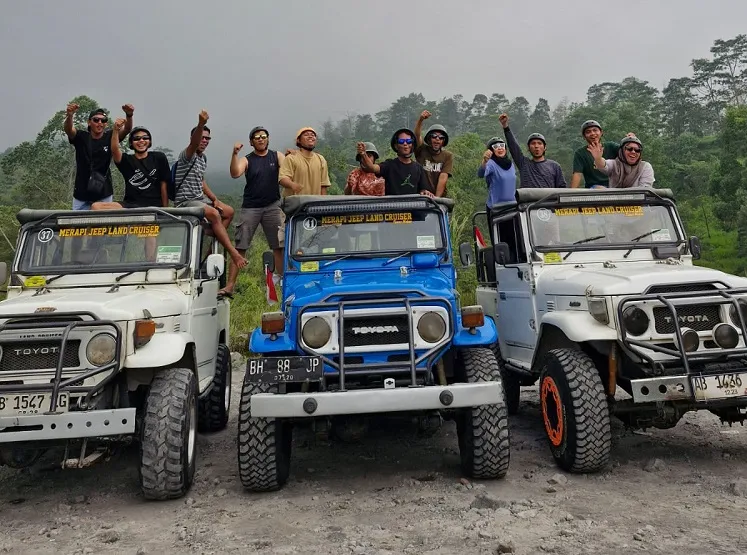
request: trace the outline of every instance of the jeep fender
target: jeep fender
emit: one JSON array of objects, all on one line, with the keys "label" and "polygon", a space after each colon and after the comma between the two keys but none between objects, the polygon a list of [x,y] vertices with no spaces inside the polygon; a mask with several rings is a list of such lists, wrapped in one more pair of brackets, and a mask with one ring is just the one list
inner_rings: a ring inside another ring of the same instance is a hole
[{"label": "jeep fender", "polygon": [[295,343],[291,341],[287,333],[278,334],[275,339],[271,339],[269,335],[263,334],[260,328],[255,328],[250,336],[249,341],[248,350],[253,353],[260,354],[270,354],[280,352],[296,352],[297,350]]},{"label": "jeep fender", "polygon": [[475,329],[473,334],[461,325],[461,317],[457,318],[453,339],[453,345],[456,347],[465,347],[490,346],[497,342],[498,339],[496,326],[492,317],[485,317],[484,325]]},{"label": "jeep fender", "polygon": [[127,356],[124,361],[124,368],[154,368],[168,366],[179,362],[183,357],[188,346],[195,344],[195,340],[191,334],[181,332],[179,333],[156,333],[147,344],[139,348],[132,354]]}]

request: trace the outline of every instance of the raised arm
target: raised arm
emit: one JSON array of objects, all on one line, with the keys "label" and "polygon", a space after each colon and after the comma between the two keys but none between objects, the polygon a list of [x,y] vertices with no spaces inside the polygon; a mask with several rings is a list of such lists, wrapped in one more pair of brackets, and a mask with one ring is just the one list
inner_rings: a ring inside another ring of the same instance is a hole
[{"label": "raised arm", "polygon": [[72,103],[67,105],[66,110],[66,115],[63,128],[70,142],[72,142],[76,136],[77,132],[74,126],[74,115],[79,108],[79,104]]},{"label": "raised arm", "polygon": [[416,139],[416,146],[420,147],[423,143],[422,132],[422,127],[424,120],[430,118],[432,114],[428,110],[424,110],[419,117],[415,125],[414,132]]},{"label": "raised arm", "polygon": [[124,112],[126,117],[124,126],[119,132],[119,141],[122,141],[131,131],[133,127],[133,118],[134,108],[132,104],[126,104],[122,106],[123,113]]},{"label": "raised arm", "polygon": [[506,138],[508,149],[513,159],[520,171],[525,164],[527,160],[526,156],[522,153],[521,148],[509,127],[509,119],[508,115],[504,113],[499,116],[499,120],[504,130],[504,134]]},{"label": "raised arm", "polygon": [[479,178],[483,178],[486,176],[487,164],[491,158],[492,154],[491,150],[487,149],[483,154],[482,162],[477,171],[477,175]]},{"label": "raised arm", "polygon": [[230,174],[233,179],[238,178],[247,171],[249,161],[246,157],[239,158],[238,154],[243,147],[242,143],[237,142],[234,146],[230,164]]},{"label": "raised arm", "polygon": [[189,161],[193,158],[199,146],[202,139],[204,128],[209,118],[208,113],[203,109],[198,116],[198,124],[192,133],[190,142],[186,150],[186,157]]},{"label": "raised arm", "polygon": [[373,161],[366,151],[365,148],[365,144],[362,142],[357,142],[357,152],[360,156],[362,166],[365,171],[373,173],[378,176],[380,175],[380,165],[373,163]]},{"label": "raised arm", "polygon": [[115,122],[113,131],[111,135],[111,142],[110,146],[111,150],[112,158],[115,164],[119,164],[122,159],[122,154],[120,146],[120,141],[119,137],[121,132],[124,128],[126,124],[124,119],[120,118],[115,121]]}]

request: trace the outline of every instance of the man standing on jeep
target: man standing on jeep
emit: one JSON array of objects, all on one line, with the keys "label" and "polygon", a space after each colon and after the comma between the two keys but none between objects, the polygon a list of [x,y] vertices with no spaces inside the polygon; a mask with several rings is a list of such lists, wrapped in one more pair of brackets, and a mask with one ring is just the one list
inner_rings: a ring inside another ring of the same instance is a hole
[{"label": "man standing on jeep", "polygon": [[[574,152],[573,165],[573,171],[570,188],[579,188],[583,177],[585,188],[609,187],[609,177],[595,167],[595,162],[588,148],[598,149],[597,145],[603,146],[603,159],[616,159],[619,152],[620,144],[612,141],[602,142],[603,130],[598,121],[588,120],[582,124],[581,133],[587,144]],[[635,133],[628,133],[626,137],[635,137]]]},{"label": "man standing on jeep", "polygon": [[509,116],[504,113],[499,116],[499,120],[504,130],[510,154],[520,173],[520,188],[563,188],[567,186],[561,167],[556,161],[545,158],[546,144],[545,137],[539,133],[532,133],[529,137],[527,143],[531,158],[525,156],[509,126]]},{"label": "man standing on jeep", "polygon": [[[279,168],[285,158],[283,154],[269,149],[269,133],[264,126],[256,126],[250,131],[249,138],[253,151],[243,157],[238,156],[244,144],[238,143],[234,144],[230,165],[230,176],[235,179],[243,175],[246,181],[244,189],[242,205],[235,231],[235,247],[243,257],[249,248],[257,228],[261,224],[266,239],[274,255],[276,268],[281,272],[283,252],[277,235],[283,220],[283,213],[280,205]],[[233,294],[238,272],[237,266],[231,261],[229,268],[226,286],[218,293],[229,296]]]},{"label": "man standing on jeep", "polygon": [[373,159],[366,151],[365,143],[357,142],[357,153],[360,157],[361,167],[365,170],[385,179],[385,195],[402,195],[422,193],[433,197],[425,171],[420,164],[412,159],[413,149],[416,138],[414,132],[405,128],[396,131],[393,135],[390,142],[391,147],[397,154],[396,158],[386,160],[379,164],[374,163]]},{"label": "man standing on jeep", "polygon": [[210,129],[206,125],[210,115],[203,109],[198,116],[198,125],[192,129],[190,143],[180,154],[176,163],[175,182],[176,191],[175,202],[176,207],[186,207],[191,206],[204,207],[205,218],[210,222],[212,231],[220,243],[227,251],[238,268],[244,267],[248,263],[232,244],[226,230],[234,214],[233,208],[220,202],[203,179],[207,166],[207,159],[204,153],[211,139]]},{"label": "man standing on jeep", "polygon": [[[113,194],[113,186],[110,168],[112,154],[110,150],[112,130],[106,130],[108,119],[106,111],[100,108],[94,110],[89,114],[87,130],[77,130],[74,126],[74,114],[79,110],[79,104],[72,103],[67,105],[65,118],[63,127],[69,141],[75,147],[76,172],[72,206],[73,210],[90,210],[93,203],[99,201],[111,202]],[[124,125],[118,132],[117,137],[119,141],[124,140],[132,128],[134,108],[131,104],[124,104],[122,109],[126,116]]]},{"label": "man standing on jeep", "polygon": [[327,161],[322,155],[313,152],[317,141],[317,135],[314,129],[310,127],[303,127],[296,133],[296,146],[300,149],[285,158],[280,165],[279,178],[279,183],[283,188],[282,193],[283,197],[294,195],[326,195],[330,184]]},{"label": "man standing on jeep", "polygon": [[418,163],[424,167],[430,186],[430,191],[440,198],[447,195],[447,181],[452,174],[453,164],[453,156],[451,152],[443,150],[449,142],[449,138],[444,126],[437,124],[430,126],[425,135],[424,141],[421,135],[423,121],[431,117],[431,113],[427,110],[423,110],[414,128],[417,143],[415,150],[415,157]]}]

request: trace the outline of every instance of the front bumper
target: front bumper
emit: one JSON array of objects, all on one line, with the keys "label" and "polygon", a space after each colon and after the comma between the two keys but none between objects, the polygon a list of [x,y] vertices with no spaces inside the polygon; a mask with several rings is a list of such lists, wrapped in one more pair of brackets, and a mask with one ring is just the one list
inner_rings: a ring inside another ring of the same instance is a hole
[{"label": "front bumper", "polygon": [[324,416],[399,412],[461,408],[502,403],[503,391],[501,382],[481,382],[470,384],[456,384],[445,386],[402,387],[391,389],[376,389],[323,392],[278,394],[264,393],[256,394],[251,397],[251,416],[271,418],[296,418]]},{"label": "front bumper", "polygon": [[697,375],[693,376],[684,375],[666,376],[651,378],[631,380],[631,388],[634,403],[642,403],[676,401],[687,401],[703,408],[716,403],[721,406],[747,406],[747,371],[724,374]]},{"label": "front bumper", "polygon": [[0,443],[7,443],[27,441],[71,439],[125,435],[134,434],[135,428],[136,408],[123,408],[119,409],[84,411],[76,411],[59,414],[43,414],[16,416],[0,417]]}]

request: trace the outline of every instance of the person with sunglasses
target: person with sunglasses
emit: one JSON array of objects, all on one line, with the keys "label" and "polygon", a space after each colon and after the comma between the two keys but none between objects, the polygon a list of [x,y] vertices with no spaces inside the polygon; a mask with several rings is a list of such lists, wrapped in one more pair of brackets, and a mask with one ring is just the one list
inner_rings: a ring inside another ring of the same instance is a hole
[{"label": "person with sunglasses", "polygon": [[527,145],[531,158],[524,155],[513,133],[509,127],[509,116],[504,113],[499,116],[499,120],[503,128],[510,154],[520,173],[520,188],[566,188],[567,186],[560,164],[545,157],[546,149],[546,139],[541,133],[531,133],[527,141]]},{"label": "person with sunglasses", "polygon": [[434,196],[430,189],[430,185],[427,179],[425,169],[417,162],[412,159],[416,138],[412,130],[405,128],[401,128],[394,133],[390,142],[390,147],[398,154],[396,158],[386,160],[378,164],[374,163],[373,159],[366,151],[365,143],[357,142],[357,153],[360,157],[361,166],[364,170],[384,178],[385,186],[385,195],[403,195],[420,193],[430,196]]},{"label": "person with sunglasses", "polygon": [[636,136],[626,136],[621,142],[617,157],[612,159],[605,159],[603,145],[597,143],[587,147],[595,162],[595,167],[609,177],[609,188],[649,187],[653,187],[655,179],[653,168],[650,163],[642,160],[643,144]]},{"label": "person with sunglasses", "polygon": [[482,163],[478,169],[477,176],[485,179],[488,189],[487,208],[490,209],[498,203],[511,201],[515,200],[516,180],[516,169],[508,155],[505,140],[493,136],[486,144],[487,148],[483,155]]},{"label": "person with sunglasses", "polygon": [[[592,157],[587,146],[601,144],[603,148],[603,155],[605,159],[615,159],[618,155],[620,144],[613,141],[602,142],[603,130],[600,123],[595,120],[588,120],[582,123],[581,133],[587,145],[579,148],[574,152],[573,167],[570,188],[580,188],[582,177],[586,188],[606,188],[610,182],[608,176],[596,168]],[[628,133],[627,136],[634,137],[635,133]]]},{"label": "person with sunglasses", "polygon": [[432,115],[428,110],[424,110],[417,121],[414,130],[416,138],[415,158],[417,162],[424,167],[431,191],[438,197],[444,197],[447,193],[447,181],[451,177],[453,168],[453,153],[443,150],[450,140],[444,126],[437,124],[430,126],[425,135],[425,139],[421,139],[422,123]]},{"label": "person with sunglasses", "polygon": [[[112,156],[111,150],[112,130],[107,130],[108,117],[106,111],[100,108],[93,110],[89,115],[86,130],[77,130],[74,125],[74,116],[81,106],[71,102],[67,107],[63,127],[69,142],[75,148],[76,169],[72,208],[76,210],[90,210],[94,202],[101,201],[111,202],[113,193],[113,186],[110,168]],[[124,104],[122,109],[126,116],[124,125],[118,132],[116,136],[120,142],[129,134],[133,126],[134,107],[130,104]]]},{"label": "person with sunglasses", "polygon": [[[281,272],[283,267],[282,262],[283,251],[280,247],[278,231],[283,221],[283,213],[280,205],[279,168],[285,158],[283,153],[269,149],[269,133],[264,126],[256,126],[249,132],[249,141],[254,150],[245,156],[239,158],[239,153],[244,146],[241,142],[234,145],[230,165],[230,176],[235,179],[244,176],[246,183],[244,189],[242,205],[235,229],[235,247],[243,257],[249,248],[260,223],[266,239],[274,254],[276,271]],[[229,268],[226,286],[218,293],[230,297],[233,295],[239,268],[231,261]],[[279,275],[272,275],[275,282],[279,281]]]}]

